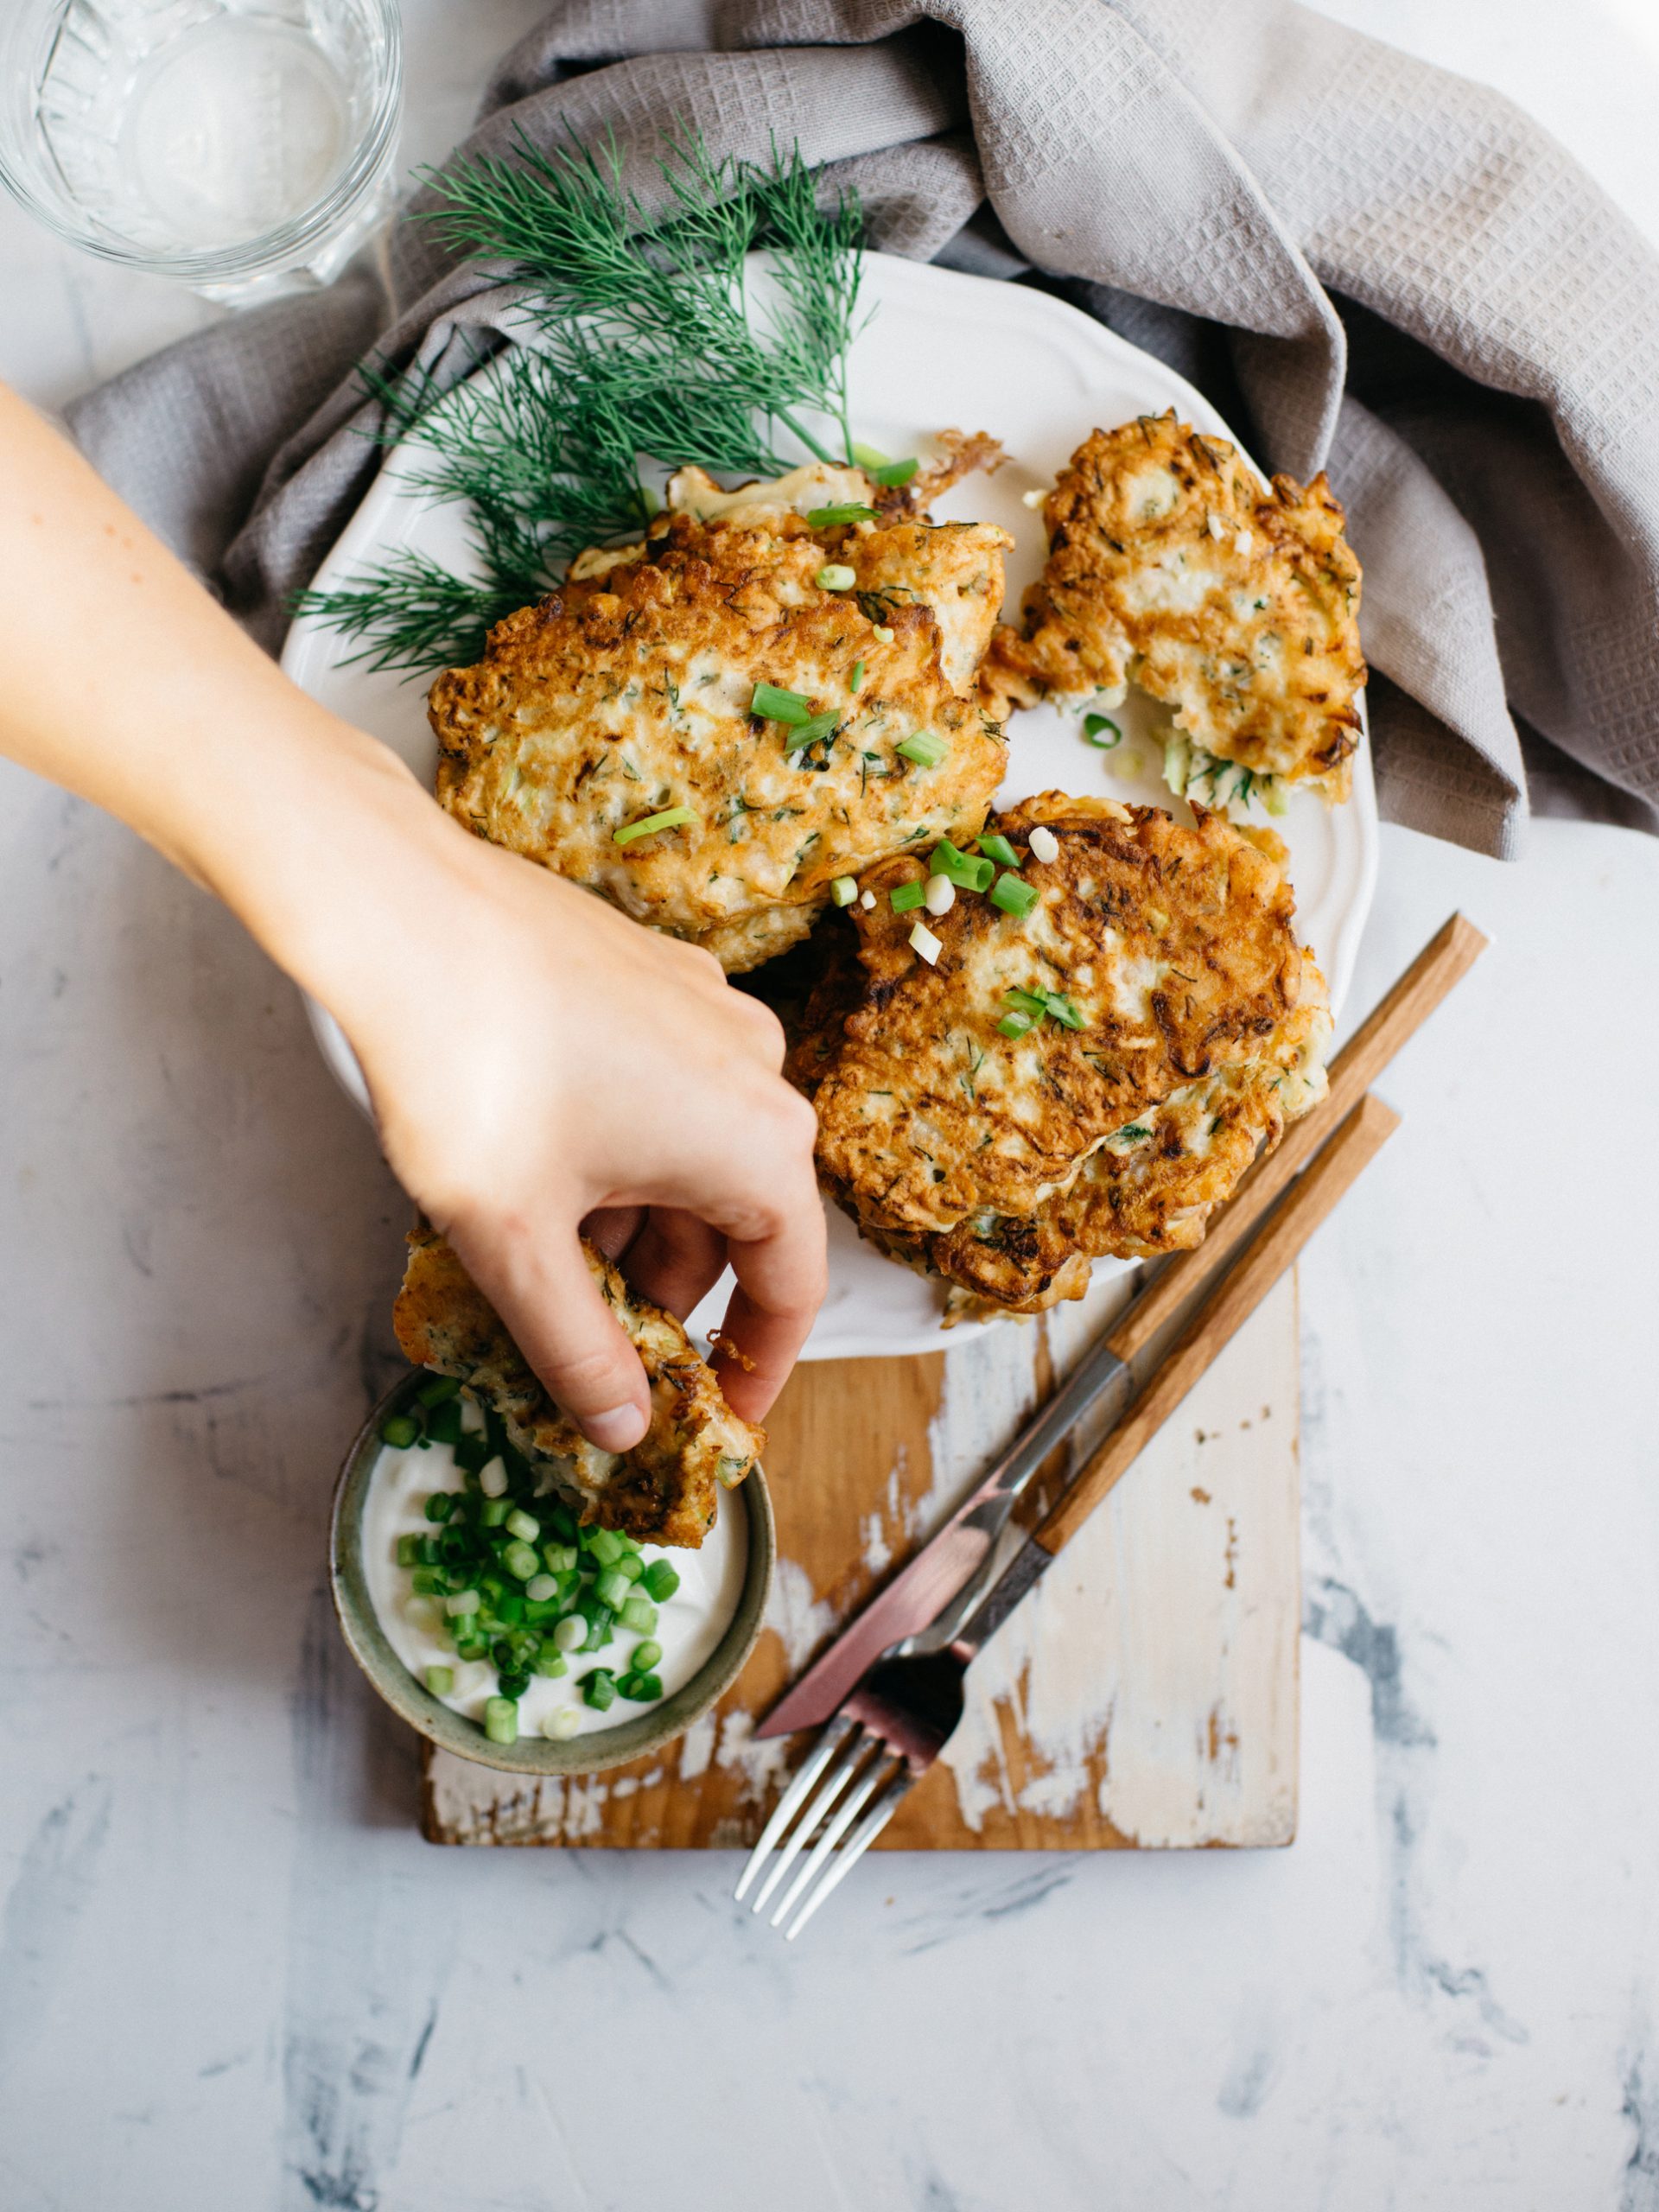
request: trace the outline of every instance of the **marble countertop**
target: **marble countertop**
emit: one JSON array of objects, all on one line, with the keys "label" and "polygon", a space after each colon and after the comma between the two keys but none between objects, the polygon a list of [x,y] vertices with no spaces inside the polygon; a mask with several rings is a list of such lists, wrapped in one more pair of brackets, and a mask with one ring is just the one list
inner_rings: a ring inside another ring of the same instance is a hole
[{"label": "marble countertop", "polygon": [[[1659,1092],[1649,949],[1659,941],[1659,845],[1624,831],[1541,822],[1513,868],[1390,830],[1354,1002],[1366,1007],[1456,905],[1495,947],[1386,1082],[1406,1126],[1305,1261],[1303,1828],[1289,1851],[1238,1854],[890,1858],[873,1863],[793,1953],[733,1907],[724,1855],[435,1853],[414,1833],[412,1758],[386,1734],[334,1632],[321,1579],[323,1516],[337,1449],[394,1358],[385,1330],[404,1202],[312,1048],[296,997],[219,911],[110,822],[16,772],[0,778],[0,2207],[6,2212],[200,2212],[224,2205],[417,2212],[787,2207],[789,2212],[1368,2212],[1395,2203],[1421,2212],[1659,2212],[1659,2063],[1653,1859],[1659,1808],[1654,1252],[1659,1191],[1630,1173]],[[1654,38],[1638,0],[1600,13],[1532,0],[1343,0],[1344,17],[1503,86],[1542,116],[1655,232]],[[0,375],[52,403],[200,319],[195,302],[78,258],[1,207]],[[408,1],[413,157],[438,155],[462,127],[490,57],[539,12],[533,0]],[[1601,1038],[1613,1044],[1617,1112],[1550,1071]]]}]

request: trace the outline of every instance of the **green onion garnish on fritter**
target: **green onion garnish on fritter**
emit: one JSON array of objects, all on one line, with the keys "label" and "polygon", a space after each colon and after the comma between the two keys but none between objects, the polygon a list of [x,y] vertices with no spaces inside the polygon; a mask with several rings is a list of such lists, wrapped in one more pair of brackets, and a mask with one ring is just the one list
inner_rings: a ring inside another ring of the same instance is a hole
[{"label": "green onion garnish on fritter", "polygon": [[698,817],[691,808],[682,805],[662,810],[613,831],[613,842],[619,846],[625,846],[638,838],[658,831],[677,828],[697,822]]},{"label": "green onion garnish on fritter", "polygon": [[895,752],[923,768],[937,767],[947,756],[950,749],[947,741],[932,732],[918,730],[898,743]]},{"label": "green onion garnish on fritter", "polygon": [[756,682],[748,711],[755,716],[791,725],[804,724],[812,717],[812,701],[800,694],[765,682]]}]

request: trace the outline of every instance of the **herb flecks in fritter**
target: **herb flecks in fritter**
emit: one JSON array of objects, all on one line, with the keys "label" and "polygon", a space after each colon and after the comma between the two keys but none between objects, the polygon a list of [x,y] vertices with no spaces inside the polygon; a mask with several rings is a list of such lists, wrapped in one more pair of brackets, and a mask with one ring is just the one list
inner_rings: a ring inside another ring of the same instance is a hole
[{"label": "herb flecks in fritter", "polygon": [[[1025,595],[1023,632],[999,626],[981,682],[993,714],[1044,699],[1079,707],[1132,681],[1172,709],[1201,769],[1207,757],[1288,785],[1311,785],[1333,801],[1347,798],[1360,719],[1357,699],[1367,676],[1357,635],[1361,569],[1343,536],[1344,517],[1321,474],[1306,488],[1281,474],[1266,491],[1231,444],[1179,423],[1173,412],[1090,434],[1043,503],[1051,547],[1041,579]],[[1191,796],[1231,797],[1225,787]]]},{"label": "herb flecks in fritter", "polygon": [[791,1054],[791,1073],[817,1106],[820,1170],[829,1188],[880,1246],[1001,1305],[1028,1310],[1082,1291],[1092,1256],[1171,1249],[1192,1241],[1257,1149],[1318,1095],[1327,1025],[1323,979],[1293,936],[1293,904],[1276,851],[1201,810],[1190,830],[1158,810],[1046,793],[994,820],[991,832],[1020,855],[1017,879],[1036,893],[1025,914],[1005,912],[987,899],[961,896],[934,924],[942,948],[933,963],[917,958],[890,893],[919,872],[907,859],[887,863],[864,877],[874,906],[853,906],[860,957],[833,962]]},{"label": "herb flecks in fritter", "polygon": [[715,1376],[673,1316],[636,1294],[617,1268],[584,1242],[584,1255],[606,1302],[640,1354],[650,1385],[652,1425],[639,1445],[623,1455],[605,1452],[588,1441],[568,1414],[552,1401],[496,1313],[445,1239],[424,1229],[411,1234],[406,1274],[392,1317],[399,1345],[410,1361],[459,1380],[475,1399],[499,1414],[513,1446],[540,1467],[585,1522],[665,1545],[697,1548],[715,1519],[718,1495],[746,1477],[764,1448],[765,1432],[741,1419],[727,1403]]},{"label": "herb flecks in fritter", "polygon": [[[439,800],[474,832],[601,893],[636,918],[708,946],[734,971],[770,957],[804,933],[836,880],[892,853],[973,835],[1005,770],[1006,745],[969,690],[1001,600],[1004,534],[989,524],[925,524],[910,517],[811,527],[791,497],[741,499],[708,520],[685,510],[658,518],[644,543],[596,560],[555,594],[497,626],[484,661],[438,678],[429,708],[440,746]],[[849,588],[819,581],[830,568],[852,570]],[[672,823],[634,835],[661,814]]]}]

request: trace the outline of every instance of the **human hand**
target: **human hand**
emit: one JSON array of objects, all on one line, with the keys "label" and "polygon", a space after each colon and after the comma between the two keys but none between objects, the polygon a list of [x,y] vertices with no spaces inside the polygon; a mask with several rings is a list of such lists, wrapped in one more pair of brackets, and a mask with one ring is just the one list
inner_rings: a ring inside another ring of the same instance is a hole
[{"label": "human hand", "polygon": [[782,1080],[783,1032],[767,1008],[730,987],[711,956],[637,925],[591,895],[461,831],[421,796],[397,874],[381,893],[398,911],[401,953],[390,976],[372,959],[336,961],[327,998],[365,1068],[386,1155],[400,1179],[452,1243],[556,1398],[604,1449],[627,1449],[645,1430],[649,1398],[639,1357],[604,1306],[577,1243],[583,1223],[645,1295],[683,1317],[730,1263],[738,1279],[722,1333],[738,1354],[721,1369],[726,1395],[746,1419],[761,1418],[786,1376],[823,1294],[825,1234],[812,1165],[812,1109]]}]

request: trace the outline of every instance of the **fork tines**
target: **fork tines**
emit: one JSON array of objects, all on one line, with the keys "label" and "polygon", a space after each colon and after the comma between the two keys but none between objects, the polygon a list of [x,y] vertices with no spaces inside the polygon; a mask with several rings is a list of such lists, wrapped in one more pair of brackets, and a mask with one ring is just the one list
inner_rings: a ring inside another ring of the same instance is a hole
[{"label": "fork tines", "polygon": [[791,1942],[879,1834],[915,1781],[906,1759],[853,1717],[842,1714],[830,1724],[772,1813],[743,1871],[734,1896],[742,1900],[771,1855],[773,1860],[754,1897],[752,1910],[759,1913],[801,1859],[771,1919],[778,1928],[798,1903],[800,1909],[785,1935]]}]

